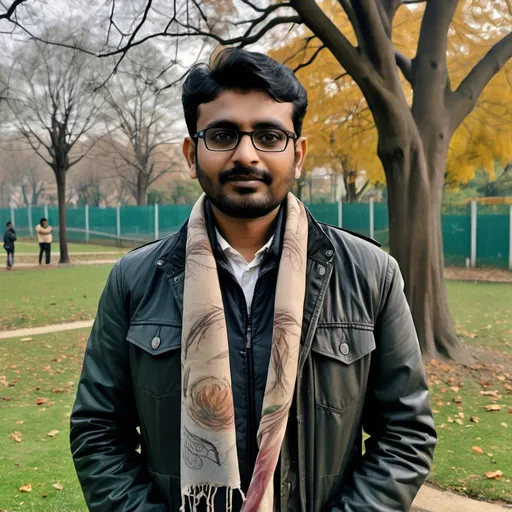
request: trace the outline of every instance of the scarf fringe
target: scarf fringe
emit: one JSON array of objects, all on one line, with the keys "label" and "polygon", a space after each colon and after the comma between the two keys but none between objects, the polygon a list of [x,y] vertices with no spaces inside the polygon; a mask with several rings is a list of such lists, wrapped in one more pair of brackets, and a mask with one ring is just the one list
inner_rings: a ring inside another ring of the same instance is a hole
[{"label": "scarf fringe", "polygon": [[214,503],[217,492],[224,487],[226,494],[226,512],[232,512],[233,508],[233,493],[238,490],[244,503],[246,498],[241,488],[226,487],[214,484],[199,484],[182,489],[181,496],[181,503],[180,512],[197,512],[197,511],[202,499],[204,498],[206,502],[207,512],[214,512]]}]

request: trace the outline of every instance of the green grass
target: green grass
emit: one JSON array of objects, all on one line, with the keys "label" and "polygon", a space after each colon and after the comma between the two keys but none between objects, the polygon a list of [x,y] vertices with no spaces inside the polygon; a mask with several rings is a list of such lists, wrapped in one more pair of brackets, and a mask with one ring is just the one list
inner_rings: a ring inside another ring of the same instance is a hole
[{"label": "green grass", "polygon": [[484,345],[495,350],[512,353],[512,284],[447,281],[447,287],[450,309],[456,323],[457,332],[467,345]]},{"label": "green grass", "polygon": [[[78,252],[111,252],[116,253],[127,252],[121,249],[115,247],[96,245],[69,243],[68,246],[69,253]],[[16,242],[16,252],[23,253],[30,253],[39,254],[39,245],[35,242],[27,242],[24,241],[20,242]],[[52,252],[58,255],[59,247],[58,240],[52,244]]]},{"label": "green grass", "polygon": [[[460,491],[473,497],[494,500],[512,501],[512,415],[507,412],[512,405],[512,397],[504,388],[504,383],[495,378],[491,380],[489,388],[483,388],[476,379],[456,379],[455,384],[464,384],[457,392],[434,376],[441,373],[436,369],[431,379],[431,398],[434,411],[439,441],[436,449],[434,465],[429,480],[444,488]],[[503,475],[500,480],[486,479],[485,472],[502,471]],[[498,391],[501,398],[495,399],[480,394],[484,389]],[[502,410],[495,412],[488,412],[485,407],[493,403],[499,404]],[[483,455],[474,451],[473,446],[483,449]],[[479,423],[471,422],[471,417],[479,418]],[[462,402],[457,404],[454,400]]]},{"label": "green grass", "polygon": [[3,272],[0,276],[0,286],[2,290],[0,297],[0,330],[8,330],[46,325],[57,323],[85,320],[93,318],[97,307],[98,300],[112,265],[86,265],[88,266],[67,267],[38,270],[28,269],[11,272]]},{"label": "green grass", "polygon": [[[88,331],[71,331],[63,333],[35,337],[30,341],[0,340],[0,423],[0,510],[15,511],[74,512],[87,511],[74,469],[69,447],[69,417],[74,398]],[[20,492],[19,488],[30,483],[33,491],[29,493]],[[14,432],[20,432],[22,441],[18,443],[10,437]],[[48,399],[42,406],[35,405],[38,398]],[[59,482],[64,488],[60,491],[51,486]],[[53,437],[49,437],[48,433],[54,429],[60,432]],[[8,383],[9,388],[2,385],[2,380]]]},{"label": "green grass", "polygon": [[[458,329],[468,344],[485,347],[488,360],[474,365],[468,370],[455,364],[439,363],[427,366],[439,440],[430,481],[442,488],[460,491],[475,497],[512,502],[512,414],[507,413],[512,406],[512,395],[505,386],[512,386],[511,323],[512,285],[448,282],[448,296]],[[71,331],[52,335],[34,336],[31,341],[0,340],[0,486],[0,510],[17,511],[86,512],[69,453],[68,434],[69,415],[78,379],[87,331]],[[24,324],[71,320],[73,315],[92,318],[110,266],[55,269],[43,272],[29,271],[1,274],[2,286],[6,281],[9,299],[0,296],[1,323],[23,314]],[[503,472],[502,480],[488,480],[484,473],[498,469]],[[502,406],[499,412],[487,412],[484,407],[494,402]],[[32,484],[32,493],[19,493],[18,488],[28,483]],[[17,444],[9,436],[16,431],[21,432],[23,441]],[[498,390],[499,398],[484,396],[479,391]],[[49,399],[48,403],[36,407],[35,400],[40,397]],[[65,488],[59,492],[51,486],[58,481]],[[60,433],[52,439],[46,435],[54,428]],[[472,451],[473,445],[482,448],[483,454]],[[479,423],[470,422],[471,416],[479,418]],[[47,305],[55,300],[61,307]],[[58,388],[63,393],[51,393]]]}]

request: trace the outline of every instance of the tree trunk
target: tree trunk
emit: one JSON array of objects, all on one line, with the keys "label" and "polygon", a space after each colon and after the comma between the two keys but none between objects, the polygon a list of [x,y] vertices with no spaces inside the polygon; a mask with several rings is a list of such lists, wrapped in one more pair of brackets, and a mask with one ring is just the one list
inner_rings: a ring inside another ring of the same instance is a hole
[{"label": "tree trunk", "polygon": [[147,175],[139,171],[137,177],[137,182],[136,195],[135,199],[138,206],[143,206],[147,205],[147,193],[149,178]]},{"label": "tree trunk", "polygon": [[444,171],[443,159],[447,151],[449,138],[431,145],[421,140],[418,131],[413,129],[409,131],[405,142],[397,147],[395,138],[382,135],[379,141],[379,155],[385,170],[388,188],[390,251],[399,263],[405,282],[405,291],[413,316],[423,356],[427,359],[445,357],[460,361],[467,361],[467,356],[457,336],[449,310],[444,277],[444,262],[441,223],[441,205]]},{"label": "tree trunk", "polygon": [[59,264],[70,264],[68,250],[66,224],[66,171],[61,169],[55,170],[57,186],[58,203],[59,223],[59,241],[60,255]]}]

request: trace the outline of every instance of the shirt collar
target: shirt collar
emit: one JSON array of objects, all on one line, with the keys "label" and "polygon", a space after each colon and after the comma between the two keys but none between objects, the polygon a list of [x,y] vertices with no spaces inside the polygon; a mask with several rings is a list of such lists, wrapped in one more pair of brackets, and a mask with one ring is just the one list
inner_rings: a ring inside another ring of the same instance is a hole
[{"label": "shirt collar", "polygon": [[[215,226],[215,232],[220,249],[226,254],[228,253],[235,254],[243,258],[243,256],[226,241]],[[274,233],[266,244],[259,249],[255,254],[255,257],[253,261],[257,262],[261,260],[264,255],[271,246],[274,239]]]}]

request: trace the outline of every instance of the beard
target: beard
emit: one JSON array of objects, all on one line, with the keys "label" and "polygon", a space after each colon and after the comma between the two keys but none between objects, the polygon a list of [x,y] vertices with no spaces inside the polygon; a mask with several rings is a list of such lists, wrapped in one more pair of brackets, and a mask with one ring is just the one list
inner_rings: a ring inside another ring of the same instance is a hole
[{"label": "beard", "polygon": [[[212,178],[201,167],[196,156],[196,166],[198,180],[204,192],[213,205],[224,214],[234,218],[245,219],[254,219],[262,217],[277,209],[285,199],[291,188],[294,177],[294,164],[290,169],[286,176],[280,183],[276,183],[272,175],[269,171],[251,167],[236,166],[219,174]],[[262,192],[249,188],[242,188],[235,190],[229,190],[227,184],[235,178],[250,176],[262,182],[266,189]]]}]

